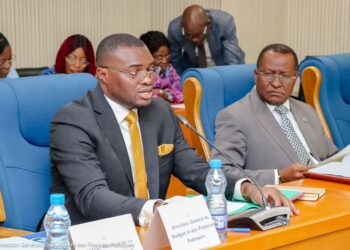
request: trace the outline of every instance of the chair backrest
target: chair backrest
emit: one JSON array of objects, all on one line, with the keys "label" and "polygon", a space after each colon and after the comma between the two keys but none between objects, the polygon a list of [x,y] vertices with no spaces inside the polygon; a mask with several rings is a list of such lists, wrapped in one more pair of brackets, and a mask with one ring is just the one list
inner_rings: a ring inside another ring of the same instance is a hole
[{"label": "chair backrest", "polygon": [[[255,83],[254,76],[254,72],[255,64],[242,64],[238,65],[219,66],[202,69],[189,69],[184,72],[181,77],[187,116],[188,121],[210,141],[214,143],[215,135],[215,122],[216,116],[219,111],[240,99],[246,95],[251,90]],[[192,139],[193,145],[202,156],[208,160],[210,155],[209,145],[197,136],[193,134]]]},{"label": "chair backrest", "polygon": [[302,84],[305,94],[306,101],[315,107],[317,113],[324,127],[326,133],[328,132],[330,138],[332,138],[336,146],[340,148],[343,148],[350,143],[350,53],[343,54],[339,54],[323,56],[308,56],[301,62],[299,67],[302,77]]},{"label": "chair backrest", "polygon": [[66,75],[37,76],[14,79],[0,80],[0,190],[4,200],[6,219],[4,226],[19,229],[34,231],[41,218],[48,208],[49,204],[49,188],[51,183],[50,170],[49,140],[50,124],[55,112],[70,101],[80,98],[86,91],[96,86],[96,80],[91,74],[72,74]]}]

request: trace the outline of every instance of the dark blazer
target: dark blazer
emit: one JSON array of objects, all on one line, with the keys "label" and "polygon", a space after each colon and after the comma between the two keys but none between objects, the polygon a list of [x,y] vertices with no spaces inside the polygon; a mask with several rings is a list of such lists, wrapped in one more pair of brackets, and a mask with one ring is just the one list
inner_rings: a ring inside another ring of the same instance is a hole
[{"label": "dark blazer", "polygon": [[[52,193],[59,192],[66,194],[66,205],[73,225],[84,222],[130,213],[138,224],[138,216],[146,200],[135,198],[132,174],[126,147],[116,118],[99,85],[96,89],[80,99],[69,104],[60,110],[54,117],[51,127]],[[184,184],[206,195],[205,180],[209,168],[208,164],[199,157],[193,149],[189,147],[183,137],[181,129],[170,105],[161,100],[154,100],[149,106],[138,109],[139,121],[142,137],[148,183],[149,194],[151,199],[165,198],[171,175],[172,174],[181,179]],[[161,158],[158,154],[158,146],[163,144],[174,144],[174,150]],[[228,176],[228,182],[227,195],[232,197],[236,178]]]},{"label": "dark blazer", "polygon": [[[209,9],[207,11],[211,22],[211,26],[207,32],[207,39],[212,59],[215,63],[215,65],[220,65],[243,64],[245,55],[243,51],[239,46],[238,40],[236,34],[236,28],[234,18],[229,14],[221,10]],[[197,67],[197,59],[195,51],[195,45],[184,37],[182,33],[181,15],[170,22],[168,28],[168,38],[170,42],[170,62],[175,68],[180,75],[185,69],[192,67]]]},{"label": "dark blazer", "polygon": [[[239,101],[229,106],[220,112],[216,119],[216,134],[215,145],[224,152],[232,157],[237,165],[243,168],[261,184],[274,184],[274,169],[282,168],[294,163],[300,162],[297,155],[282,130],[280,126],[267,106],[260,98],[254,87],[249,94]],[[311,106],[290,97],[290,109],[298,125],[313,156],[318,160],[324,160],[334,154],[337,150],[334,144],[326,137],[316,113]],[[237,176],[241,174],[234,168],[223,157],[224,168],[227,173]],[[218,158],[222,157],[213,149],[211,157]]]}]

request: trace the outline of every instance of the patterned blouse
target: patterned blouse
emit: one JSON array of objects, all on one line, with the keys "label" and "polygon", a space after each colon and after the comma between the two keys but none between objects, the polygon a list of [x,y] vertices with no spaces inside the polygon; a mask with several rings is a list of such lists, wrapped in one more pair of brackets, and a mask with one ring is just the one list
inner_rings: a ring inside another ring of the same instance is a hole
[{"label": "patterned blouse", "polygon": [[[158,89],[168,90],[171,94],[173,98],[173,103],[182,103],[183,101],[183,96],[180,83],[180,78],[175,69],[171,64],[168,64],[168,65],[165,71],[158,76],[154,85],[154,88],[160,88]],[[154,94],[154,97],[159,97],[159,96]]]}]

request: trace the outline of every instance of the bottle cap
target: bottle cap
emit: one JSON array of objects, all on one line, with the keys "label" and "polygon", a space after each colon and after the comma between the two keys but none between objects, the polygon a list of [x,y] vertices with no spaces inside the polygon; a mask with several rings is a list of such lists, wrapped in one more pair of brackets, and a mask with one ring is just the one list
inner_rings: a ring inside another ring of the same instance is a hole
[{"label": "bottle cap", "polygon": [[64,194],[51,194],[50,197],[50,204],[53,205],[63,205],[65,201],[65,197]]},{"label": "bottle cap", "polygon": [[219,159],[214,159],[210,160],[210,167],[213,168],[221,168],[222,164],[222,161]]}]

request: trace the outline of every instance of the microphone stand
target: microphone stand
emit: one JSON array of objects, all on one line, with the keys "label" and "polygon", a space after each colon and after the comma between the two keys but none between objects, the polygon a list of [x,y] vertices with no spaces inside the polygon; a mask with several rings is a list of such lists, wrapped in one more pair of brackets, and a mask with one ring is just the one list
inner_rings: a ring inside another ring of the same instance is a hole
[{"label": "microphone stand", "polygon": [[260,186],[254,178],[253,178],[240,167],[236,165],[233,159],[228,155],[220,150],[212,143],[203,136],[181,115],[176,115],[180,122],[193,131],[197,135],[205,141],[221,155],[231,163],[234,167],[238,169],[256,185],[262,198],[263,207],[259,209],[254,209],[243,212],[236,216],[235,215],[233,220],[229,221],[229,227],[248,227],[252,229],[265,231],[266,230],[281,226],[287,225],[289,224],[291,209],[287,206],[271,207],[267,201]]}]

